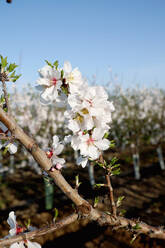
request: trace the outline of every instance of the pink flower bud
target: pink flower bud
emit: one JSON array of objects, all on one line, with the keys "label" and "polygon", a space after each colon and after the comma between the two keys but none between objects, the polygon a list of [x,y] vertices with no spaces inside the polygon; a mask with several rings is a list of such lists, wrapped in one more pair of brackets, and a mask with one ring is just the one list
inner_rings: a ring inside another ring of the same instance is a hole
[{"label": "pink flower bud", "polygon": [[62,168],[62,165],[59,163],[56,164],[56,169],[59,170]]}]

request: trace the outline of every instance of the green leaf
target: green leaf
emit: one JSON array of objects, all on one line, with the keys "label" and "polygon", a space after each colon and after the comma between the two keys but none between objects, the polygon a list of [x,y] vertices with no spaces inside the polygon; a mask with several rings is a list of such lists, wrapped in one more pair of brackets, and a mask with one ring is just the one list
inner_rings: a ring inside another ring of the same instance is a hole
[{"label": "green leaf", "polygon": [[16,71],[15,73],[15,71],[10,74],[10,78],[16,77],[15,76]]},{"label": "green leaf", "polygon": [[7,62],[7,57],[3,58],[3,56],[0,56],[1,58],[1,67],[4,68],[6,67],[8,63]]},{"label": "green leaf", "polygon": [[47,60],[44,61],[48,64],[46,65],[49,65],[52,69],[53,67],[53,65]]},{"label": "green leaf", "polygon": [[6,146],[2,154],[5,155],[6,154],[8,150],[8,146]]},{"label": "green leaf", "polygon": [[114,148],[115,146],[115,142],[116,141],[112,140],[110,142],[110,148]]},{"label": "green leaf", "polygon": [[119,215],[122,216],[124,216],[126,214],[126,210],[124,209],[120,210],[120,211]]},{"label": "green leaf", "polygon": [[0,102],[0,103],[4,103],[5,101],[5,99],[3,95],[1,95]]},{"label": "green leaf", "polygon": [[112,166],[111,167],[112,170],[119,167],[120,165],[121,164],[116,164]]},{"label": "green leaf", "polygon": [[76,187],[79,187],[81,184],[81,182],[79,182],[79,175],[76,175],[75,179],[76,181]]},{"label": "green leaf", "polygon": [[68,88],[64,87],[61,87],[62,92],[66,95],[68,95]]},{"label": "green leaf", "polygon": [[117,169],[113,171],[111,171],[111,175],[114,176],[115,175],[119,175],[120,173],[120,168]]},{"label": "green leaf", "polygon": [[94,185],[95,189],[97,186],[98,188],[103,187],[106,185],[104,184],[96,184]]},{"label": "green leaf", "polygon": [[106,132],[103,137],[103,139],[106,138],[107,139],[109,135],[109,132]]},{"label": "green leaf", "polygon": [[29,229],[31,222],[30,218],[29,217],[27,222],[25,221],[24,223],[27,229]]},{"label": "green leaf", "polygon": [[122,202],[125,197],[123,196],[119,196],[121,197],[118,197],[116,205],[117,207],[121,206]]},{"label": "green leaf", "polygon": [[16,67],[18,67],[18,64],[17,66],[14,62],[13,64],[11,64],[7,67],[7,71],[12,72],[14,70],[15,70]]},{"label": "green leaf", "polygon": [[15,78],[14,76],[12,81],[15,82],[20,78],[22,74],[18,74],[20,75],[16,75]]},{"label": "green leaf", "polygon": [[111,163],[111,167],[112,166],[119,160],[115,157],[114,156],[111,160],[110,165]]},{"label": "green leaf", "polygon": [[132,227],[133,229],[134,230],[138,230],[142,228],[140,226],[137,222],[136,225]]},{"label": "green leaf", "polygon": [[53,221],[55,222],[58,216],[58,212],[59,213],[57,208],[54,208],[55,213],[54,216]]},{"label": "green leaf", "polygon": [[136,240],[137,236],[138,235],[134,234],[132,240],[131,238],[130,244],[131,244]]},{"label": "green leaf", "polygon": [[98,204],[99,200],[99,196],[97,196],[96,198],[95,196],[94,203],[94,209]]},{"label": "green leaf", "polygon": [[64,70],[61,70],[61,77],[63,80],[64,74]]},{"label": "green leaf", "polygon": [[55,67],[57,71],[58,65],[59,67],[59,63],[57,59],[53,64]]}]

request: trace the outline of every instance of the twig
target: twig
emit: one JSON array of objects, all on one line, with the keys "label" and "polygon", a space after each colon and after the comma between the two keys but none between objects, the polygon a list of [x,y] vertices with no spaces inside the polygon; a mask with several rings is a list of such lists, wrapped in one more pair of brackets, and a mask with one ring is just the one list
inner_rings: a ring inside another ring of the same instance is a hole
[{"label": "twig", "polygon": [[13,141],[14,139],[14,137],[12,136],[8,136],[1,134],[0,135],[0,140],[4,140]]},{"label": "twig", "polygon": [[8,96],[6,86],[5,80],[2,78],[1,80],[2,84],[2,87],[4,95],[6,105],[7,109],[8,112],[11,113],[11,109],[10,108]]},{"label": "twig", "polygon": [[116,205],[114,199],[113,192],[113,188],[111,183],[110,176],[111,175],[107,174],[106,174],[105,178],[106,176],[107,185],[109,189],[109,193],[111,206],[113,215],[116,219],[116,211],[117,213],[116,209]]},{"label": "twig", "polygon": [[49,233],[53,232],[59,229],[64,227],[65,226],[70,224],[77,220],[78,216],[79,215],[75,213],[55,223],[53,223],[48,226],[38,229],[35,230],[30,232],[20,234],[6,239],[0,240],[0,248],[4,248],[6,245],[10,245],[16,242],[18,242],[26,240],[31,240],[35,238],[37,238],[43,235],[45,235]]},{"label": "twig", "polygon": [[[107,170],[106,173],[105,177],[107,182],[107,183],[106,187],[107,186],[109,190],[110,203],[112,211],[113,216],[116,218],[116,212],[117,214],[116,207],[113,194],[113,188],[111,182],[110,177],[109,173],[110,174]],[[99,159],[102,164],[104,164],[104,162],[103,155],[101,154]]]}]

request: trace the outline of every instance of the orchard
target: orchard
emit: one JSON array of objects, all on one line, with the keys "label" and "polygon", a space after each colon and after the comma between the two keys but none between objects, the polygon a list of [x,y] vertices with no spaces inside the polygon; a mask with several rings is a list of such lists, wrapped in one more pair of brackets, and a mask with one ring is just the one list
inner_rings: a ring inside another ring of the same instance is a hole
[{"label": "orchard", "polygon": [[[132,180],[138,183],[142,180],[141,171],[144,166],[141,157],[144,148],[157,151],[157,169],[162,176],[165,168],[163,155],[165,128],[165,92],[160,89],[145,89],[135,88],[131,90],[124,90],[120,88],[112,89],[97,85],[91,87],[82,75],[78,68],[73,68],[67,60],[62,67],[57,60],[53,62],[45,61],[45,65],[39,71],[39,77],[36,81],[36,88],[29,87],[22,92],[17,91],[17,80],[21,76],[17,74],[17,64],[9,63],[6,57],[1,56],[0,69],[1,93],[0,113],[1,165],[0,170],[2,183],[9,173],[14,179],[17,170],[26,172],[33,170],[44,183],[44,187],[38,183],[37,190],[42,188],[45,193],[45,208],[49,211],[54,210],[54,215],[49,222],[41,223],[38,218],[37,228],[33,224],[33,219],[27,218],[21,225],[12,207],[5,205],[5,210],[9,212],[5,228],[9,232],[0,237],[0,247],[9,247],[13,248],[24,247],[38,248],[42,246],[43,242],[42,238],[49,233],[54,233],[76,222],[91,222],[94,229],[99,227],[109,227],[113,230],[124,230],[131,234],[129,242],[133,244],[139,236],[144,235],[152,240],[165,240],[165,231],[163,226],[154,226],[149,223],[145,223],[142,218],[128,218],[121,207],[124,206],[125,196],[115,192],[113,188],[113,181],[122,176],[121,153],[129,151],[129,159],[130,167],[133,173]],[[81,182],[81,176],[76,174],[74,183],[64,178],[65,171],[69,171],[70,175],[75,174],[76,168],[81,171],[88,169],[90,185],[87,200],[80,190],[85,182]],[[53,205],[53,196],[54,184],[60,189],[61,204],[63,197],[67,198],[72,205],[67,214],[66,205],[59,208]],[[105,198],[106,193],[108,203],[99,208],[101,198]],[[13,91],[9,94],[8,89],[9,83],[14,85]],[[103,195],[90,197],[96,191]],[[26,182],[27,188],[30,181],[30,178]],[[129,167],[125,166],[125,172]],[[56,241],[54,241],[54,247],[56,247]]]}]

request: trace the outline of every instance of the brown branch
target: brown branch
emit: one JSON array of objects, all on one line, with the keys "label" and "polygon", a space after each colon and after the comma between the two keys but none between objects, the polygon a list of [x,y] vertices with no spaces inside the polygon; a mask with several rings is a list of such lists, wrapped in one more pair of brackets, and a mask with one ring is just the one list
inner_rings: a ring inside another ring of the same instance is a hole
[{"label": "brown branch", "polygon": [[[107,171],[105,176],[107,183],[106,187],[107,186],[109,190],[109,193],[110,203],[111,207],[113,216],[116,218],[116,212],[117,214],[116,205],[114,199],[113,193],[113,189],[110,178],[109,172]],[[99,158],[100,162],[104,165],[104,161],[102,153]]]},{"label": "brown branch", "polygon": [[0,140],[4,140],[13,141],[14,139],[14,137],[12,136],[6,136],[6,135],[1,133],[0,136]]},{"label": "brown branch", "polygon": [[[79,195],[77,191],[70,186],[58,170],[51,171],[52,163],[47,157],[44,151],[41,150],[37,145],[34,140],[24,133],[24,132],[18,125],[12,117],[1,108],[0,109],[0,122],[1,120],[13,134],[17,140],[19,140],[29,151],[41,167],[44,170],[53,178],[56,184],[63,192],[65,194],[74,202],[77,207],[77,211],[81,216],[93,221],[97,221],[101,225],[109,225],[113,227],[126,227],[131,230],[137,233],[143,233],[153,238],[165,239],[165,229],[153,227],[135,220],[130,220],[123,217],[117,216],[116,218],[112,215],[108,215],[95,209],[85,200]],[[32,239],[31,238],[29,233],[24,234],[24,238]],[[69,221],[66,223],[71,223],[72,218],[68,217]],[[76,220],[78,215],[76,214],[73,219]],[[0,241],[0,245],[5,241]],[[53,231],[57,229],[57,225],[56,227]],[[43,232],[41,235],[45,234],[43,230]],[[34,238],[35,234],[31,237]],[[138,229],[136,227],[138,223]],[[18,238],[19,236],[15,237]]]},{"label": "brown branch", "polygon": [[[137,234],[141,234],[142,233],[147,235],[151,237],[152,238],[157,238],[165,240],[165,230],[164,230],[160,228],[153,227],[144,223],[134,220],[130,220],[122,217],[118,217],[115,219],[111,216],[106,214],[103,212],[96,210],[95,210],[100,218],[96,221],[101,225],[109,225],[113,227],[126,228],[132,232]],[[46,234],[51,233],[64,227],[74,222],[78,219],[79,215],[75,213],[55,223],[53,223],[48,226],[29,232],[20,234],[6,239],[0,240],[0,248],[3,248],[4,246],[13,244],[13,243],[22,241],[27,240],[32,240]],[[90,220],[92,220],[91,216],[85,217],[89,219]],[[138,228],[136,230],[136,228],[138,224]]]},{"label": "brown branch", "polygon": [[5,80],[2,79],[2,87],[4,95],[6,105],[7,109],[8,112],[11,113],[11,109],[10,108],[8,96],[6,86]]},{"label": "brown branch", "polygon": [[75,213],[55,223],[53,223],[48,226],[38,229],[35,230],[30,232],[20,234],[3,240],[0,240],[0,248],[4,248],[7,245],[11,245],[13,243],[22,241],[27,240],[31,240],[35,238],[37,238],[43,235],[45,235],[49,233],[53,232],[59,229],[64,227],[65,226],[70,224],[77,220],[78,216],[79,215]]},{"label": "brown branch", "polygon": [[112,211],[112,213],[116,219],[116,211],[117,213],[116,209],[116,205],[114,199],[113,192],[113,188],[111,182],[109,173],[108,175],[107,173],[105,177],[106,177],[107,184],[109,191],[110,200]]}]

